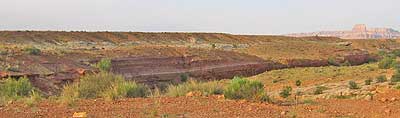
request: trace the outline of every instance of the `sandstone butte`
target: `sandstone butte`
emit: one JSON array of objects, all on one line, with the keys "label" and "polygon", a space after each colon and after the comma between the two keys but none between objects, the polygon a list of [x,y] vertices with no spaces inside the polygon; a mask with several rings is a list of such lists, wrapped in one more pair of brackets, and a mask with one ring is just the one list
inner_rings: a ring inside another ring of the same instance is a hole
[{"label": "sandstone butte", "polygon": [[367,26],[363,24],[356,24],[351,31],[325,31],[306,33],[300,33],[288,34],[285,36],[298,37],[304,37],[315,36],[319,36],[336,37],[344,39],[396,39],[400,38],[400,32],[395,30],[391,28],[367,28]]}]

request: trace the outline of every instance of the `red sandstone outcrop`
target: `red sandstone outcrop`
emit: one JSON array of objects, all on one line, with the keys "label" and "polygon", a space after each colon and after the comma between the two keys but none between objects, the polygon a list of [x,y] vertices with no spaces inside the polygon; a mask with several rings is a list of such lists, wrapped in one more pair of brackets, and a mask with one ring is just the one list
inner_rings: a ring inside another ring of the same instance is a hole
[{"label": "red sandstone outcrop", "polygon": [[307,33],[301,33],[289,34],[286,36],[299,37],[319,36],[336,37],[344,39],[393,39],[400,38],[400,32],[390,28],[372,28],[368,29],[366,25],[362,24],[356,24],[351,31],[326,31]]}]

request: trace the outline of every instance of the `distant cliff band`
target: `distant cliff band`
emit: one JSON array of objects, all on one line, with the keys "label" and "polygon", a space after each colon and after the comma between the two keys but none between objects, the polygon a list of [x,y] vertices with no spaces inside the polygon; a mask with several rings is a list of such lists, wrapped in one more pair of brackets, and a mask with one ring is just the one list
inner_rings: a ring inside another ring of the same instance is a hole
[{"label": "distant cliff band", "polygon": [[366,25],[362,24],[356,24],[351,31],[326,31],[307,33],[300,33],[288,34],[285,36],[300,37],[317,36],[321,36],[336,37],[344,39],[396,39],[400,38],[400,32],[390,28],[373,28],[367,29]]}]

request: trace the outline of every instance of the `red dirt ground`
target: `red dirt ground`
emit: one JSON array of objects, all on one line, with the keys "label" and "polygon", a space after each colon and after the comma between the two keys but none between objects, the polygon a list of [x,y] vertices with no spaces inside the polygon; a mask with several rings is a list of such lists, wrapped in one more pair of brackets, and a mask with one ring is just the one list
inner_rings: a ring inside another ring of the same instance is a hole
[{"label": "red dirt ground", "polygon": [[[384,89],[382,92],[377,94],[372,101],[364,100],[338,99],[334,99],[324,100],[326,99],[315,100],[314,103],[288,106],[280,106],[275,104],[259,103],[244,101],[227,100],[217,96],[203,97],[183,97],[173,98],[169,97],[153,98],[147,98],[125,99],[111,102],[99,99],[95,100],[82,100],[77,103],[76,106],[70,107],[58,104],[57,102],[47,100],[34,107],[28,107],[21,103],[13,103],[5,107],[0,107],[0,117],[9,117],[11,116],[16,118],[31,117],[50,117],[54,118],[63,117],[72,117],[74,112],[87,112],[90,117],[160,117],[164,116],[173,117],[186,117],[193,118],[216,117],[241,117],[252,118],[269,117],[273,118],[282,117],[293,117],[293,116],[305,118],[338,117],[385,118],[397,118],[400,114],[400,91],[396,90]],[[386,99],[385,102],[381,100]]]}]

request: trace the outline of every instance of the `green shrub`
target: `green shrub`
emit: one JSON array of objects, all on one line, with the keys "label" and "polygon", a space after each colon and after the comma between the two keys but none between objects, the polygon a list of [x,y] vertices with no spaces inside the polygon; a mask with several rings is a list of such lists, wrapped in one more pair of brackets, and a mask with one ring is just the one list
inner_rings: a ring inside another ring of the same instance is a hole
[{"label": "green shrub", "polygon": [[376,79],[377,84],[378,83],[382,83],[387,81],[387,78],[385,76],[381,75],[382,76],[378,76]]},{"label": "green shrub", "polygon": [[338,66],[341,65],[337,63],[335,58],[331,57],[329,57],[328,60],[328,64],[334,66]]},{"label": "green shrub", "polygon": [[110,59],[106,59],[104,58],[100,60],[96,65],[96,67],[102,71],[110,71],[112,64],[111,60]]},{"label": "green shrub", "polygon": [[381,69],[388,69],[392,67],[395,63],[395,61],[393,57],[385,56],[387,57],[385,57],[381,60],[378,62],[378,67]]},{"label": "green shrub", "polygon": [[81,78],[80,81],[70,85],[67,85],[64,89],[63,93],[61,94],[68,98],[69,97],[88,98],[94,98],[101,97],[101,93],[112,87],[113,84],[123,82],[125,81],[123,77],[119,75],[117,75],[107,72],[101,72],[97,74],[87,75],[86,75]]},{"label": "green shrub", "polygon": [[395,85],[395,89],[400,90],[400,85],[396,86]]},{"label": "green shrub", "polygon": [[379,50],[378,53],[379,56],[386,56],[387,54],[387,52],[383,50]]},{"label": "green shrub", "polygon": [[347,84],[349,84],[349,88],[352,89],[359,89],[359,88],[356,82],[352,81],[348,81],[350,82]]},{"label": "green shrub", "polygon": [[28,47],[24,49],[25,52],[32,55],[40,55],[41,54],[41,50],[37,48],[33,47]]},{"label": "green shrub", "polygon": [[392,68],[395,69],[396,72],[400,72],[400,63],[399,65],[397,61],[394,61],[392,64]]},{"label": "green shrub", "polygon": [[217,48],[216,44],[212,43],[214,44],[211,44],[211,46],[213,49]]},{"label": "green shrub", "polygon": [[9,54],[7,50],[0,49],[0,55],[8,55]]},{"label": "green shrub", "polygon": [[7,65],[6,69],[7,71],[16,72],[20,72],[20,70],[19,65],[10,66],[12,65]]},{"label": "green shrub", "polygon": [[185,82],[189,79],[189,75],[186,73],[182,74],[180,74],[180,80],[181,82]]},{"label": "green shrub", "polygon": [[400,82],[400,72],[396,71],[394,75],[392,76],[391,81],[392,82]]},{"label": "green shrub", "polygon": [[22,78],[16,79],[10,78],[6,79],[4,83],[2,84],[0,84],[0,96],[2,96],[6,98],[17,99],[24,97],[28,97],[33,89],[33,88],[28,78],[24,77],[20,77]]},{"label": "green shrub", "polygon": [[367,60],[368,63],[373,63],[377,62],[377,59],[376,59],[372,57],[368,57]]},{"label": "green shrub", "polygon": [[230,81],[230,82],[224,90],[224,94],[225,98],[230,99],[242,99],[260,101],[269,101],[269,97],[266,94],[264,89],[264,85],[260,82],[258,81],[254,81],[246,79],[239,77],[235,77],[235,78]]},{"label": "green shrub", "polygon": [[282,98],[286,98],[290,96],[291,95],[292,87],[288,86],[287,86],[283,88],[279,94]]},{"label": "green shrub", "polygon": [[323,93],[323,91],[327,90],[329,88],[327,88],[323,86],[317,86],[315,90],[314,91],[314,95],[324,94]]},{"label": "green shrub", "polygon": [[188,80],[190,81],[177,85],[170,85],[167,87],[166,94],[168,96],[174,97],[183,96],[190,92],[201,92],[201,94],[207,96],[207,95],[218,94],[222,94],[223,92],[223,85],[217,81],[207,82],[202,83],[194,80]]},{"label": "green shrub", "polygon": [[371,85],[372,80],[370,79],[368,79],[364,81],[365,83],[365,85]]},{"label": "green shrub", "polygon": [[300,80],[296,80],[295,84],[297,85],[295,86],[301,86],[302,82]]},{"label": "green shrub", "polygon": [[394,56],[400,57],[400,49],[396,49],[391,52]]},{"label": "green shrub", "polygon": [[114,100],[124,98],[132,98],[141,97],[145,97],[147,96],[149,92],[149,88],[148,88],[144,85],[135,83],[135,82],[124,81],[124,82],[117,83],[113,84],[112,88],[109,89],[104,92],[103,95],[104,98],[110,100]]},{"label": "green shrub", "polygon": [[5,106],[7,104],[7,100],[4,96],[0,96],[0,107]]}]

